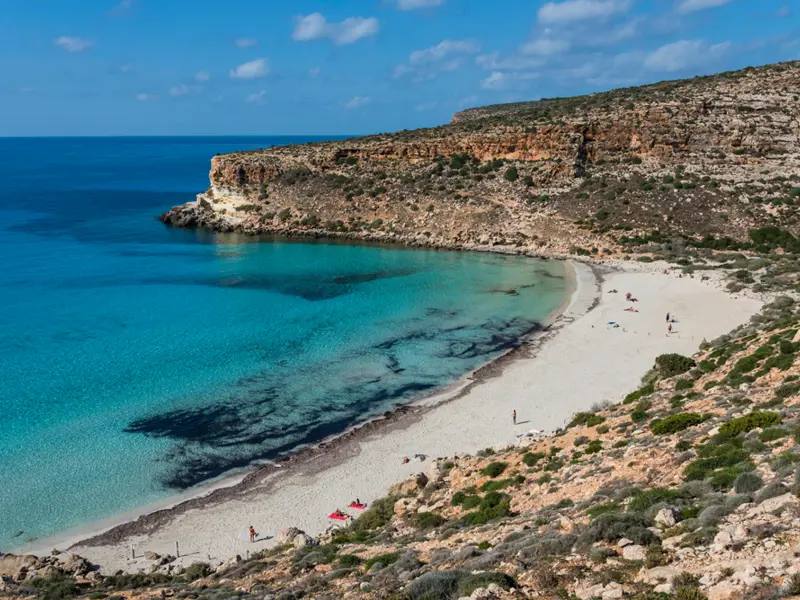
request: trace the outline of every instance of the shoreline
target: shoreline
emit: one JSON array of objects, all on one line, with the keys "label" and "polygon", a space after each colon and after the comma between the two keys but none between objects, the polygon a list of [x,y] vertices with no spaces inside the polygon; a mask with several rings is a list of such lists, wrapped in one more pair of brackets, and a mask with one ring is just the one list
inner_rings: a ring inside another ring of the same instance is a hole
[{"label": "shoreline", "polygon": [[[68,541],[78,543],[69,548],[108,570],[147,570],[151,563],[130,557],[133,548],[138,556],[148,550],[164,554],[174,552],[176,542],[190,553],[178,559],[183,566],[202,560],[216,564],[238,554],[272,545],[267,539],[254,546],[246,543],[245,528],[251,523],[274,539],[285,527],[296,526],[314,536],[328,528],[327,513],[357,497],[370,502],[385,495],[390,486],[428,468],[435,458],[458,455],[490,446],[497,447],[517,443],[516,434],[533,427],[555,430],[576,412],[602,401],[617,402],[638,385],[639,379],[659,353],[674,352],[693,355],[702,339],[716,337],[739,325],[760,308],[758,300],[737,299],[707,283],[655,272],[657,265],[598,265],[573,262],[577,285],[563,311],[526,341],[465,377],[464,385],[445,400],[418,402],[355,428],[340,437],[281,463],[300,468],[263,467],[244,476],[239,483],[104,531],[88,539],[88,530]],[[663,308],[687,317],[675,336],[664,335]],[[639,308],[650,316],[620,312],[626,305],[623,294],[630,289],[640,297]],[[400,465],[400,457],[426,453],[429,460]],[[517,428],[510,427],[511,408],[522,414]],[[53,538],[39,542],[39,552],[48,552],[54,542]],[[611,318],[621,323],[619,330],[604,326]],[[620,294],[607,294],[612,287],[619,287]]]},{"label": "shoreline", "polygon": [[[49,555],[52,549],[60,547],[70,550],[76,547],[117,543],[129,537],[153,532],[187,511],[205,509],[233,499],[256,487],[264,485],[272,478],[293,468],[302,468],[316,460],[324,453],[339,450],[345,445],[358,442],[360,437],[380,434],[381,430],[403,426],[403,421],[420,419],[429,411],[445,403],[453,402],[486,379],[501,376],[504,367],[518,359],[521,352],[529,350],[531,345],[544,343],[553,332],[551,327],[572,311],[574,306],[581,301],[581,294],[589,284],[596,288],[596,269],[570,260],[529,256],[538,260],[555,260],[563,263],[568,284],[564,301],[535,328],[521,335],[518,344],[463,375],[450,384],[377,416],[356,422],[344,430],[314,443],[299,446],[286,455],[260,464],[255,464],[160,501],[153,503],[50,536],[32,541],[10,551],[16,554]],[[582,276],[579,269],[586,269]]]}]

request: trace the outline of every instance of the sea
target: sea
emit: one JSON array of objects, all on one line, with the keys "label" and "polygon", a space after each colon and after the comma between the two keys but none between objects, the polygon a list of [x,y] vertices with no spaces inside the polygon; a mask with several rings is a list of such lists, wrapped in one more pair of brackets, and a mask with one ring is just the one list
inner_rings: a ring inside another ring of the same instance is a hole
[{"label": "sea", "polygon": [[155,218],[170,207],[190,201],[207,187],[210,158],[219,153],[323,139],[291,137],[91,138],[0,138],[0,552],[9,550],[182,494],[344,431],[355,424],[440,390],[516,345],[564,302],[571,286],[561,263],[514,256],[243,236],[168,228]]}]

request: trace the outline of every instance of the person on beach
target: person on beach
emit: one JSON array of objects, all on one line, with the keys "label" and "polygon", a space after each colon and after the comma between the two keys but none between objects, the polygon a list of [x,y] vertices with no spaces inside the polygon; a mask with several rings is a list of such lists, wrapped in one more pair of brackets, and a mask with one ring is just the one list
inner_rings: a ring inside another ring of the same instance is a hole
[{"label": "person on beach", "polygon": [[249,528],[249,534],[250,542],[254,544],[256,536],[257,535],[255,530],[252,524]]},{"label": "person on beach", "polygon": [[512,420],[514,425],[516,425],[517,415],[516,410],[513,410],[512,413]]},{"label": "person on beach", "polygon": [[670,323],[670,314],[668,311],[666,314],[666,322]]},{"label": "person on beach", "polygon": [[668,334],[671,334],[673,329],[672,326],[671,322],[668,326]]}]

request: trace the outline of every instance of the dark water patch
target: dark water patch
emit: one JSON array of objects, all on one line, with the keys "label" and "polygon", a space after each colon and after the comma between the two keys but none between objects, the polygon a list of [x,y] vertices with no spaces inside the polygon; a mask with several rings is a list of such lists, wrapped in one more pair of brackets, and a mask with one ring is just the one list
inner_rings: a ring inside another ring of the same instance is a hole
[{"label": "dark water patch", "polygon": [[337,277],[329,281],[329,283],[340,285],[346,285],[366,283],[378,280],[385,279],[408,276],[414,274],[416,271],[412,269],[405,269],[401,270],[384,270],[370,273],[354,274]]},{"label": "dark water patch", "polygon": [[259,461],[277,458],[300,446],[318,443],[331,436],[341,433],[376,407],[392,405],[437,387],[434,383],[416,382],[380,386],[383,380],[373,380],[345,390],[342,397],[352,399],[345,407],[333,401],[317,403],[311,410],[306,407],[301,417],[289,423],[280,413],[292,409],[289,399],[279,396],[263,397],[256,403],[243,403],[242,399],[218,403],[210,406],[178,409],[155,414],[132,421],[123,431],[127,433],[172,440],[176,443],[162,460],[168,465],[168,471],[161,479],[161,484],[170,489],[184,490],[208,480]]}]

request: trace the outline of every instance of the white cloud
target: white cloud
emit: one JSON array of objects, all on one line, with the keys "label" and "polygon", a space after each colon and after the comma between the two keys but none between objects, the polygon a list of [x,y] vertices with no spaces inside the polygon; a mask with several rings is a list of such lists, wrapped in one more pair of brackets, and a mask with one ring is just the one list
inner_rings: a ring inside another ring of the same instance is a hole
[{"label": "white cloud", "polygon": [[713,45],[709,45],[700,40],[682,40],[661,47],[647,56],[644,61],[644,66],[651,70],[673,72],[706,64],[722,56],[732,46],[729,42]]},{"label": "white cloud", "polygon": [[196,73],[194,77],[195,80],[202,83],[210,81],[211,77],[210,73],[206,71],[201,71],[197,73]]},{"label": "white cloud", "polygon": [[456,54],[474,53],[480,51],[480,45],[475,42],[466,40],[453,40],[445,39],[435,46],[422,50],[413,51],[409,58],[409,63],[414,66],[439,61],[450,55]]},{"label": "white cloud", "polygon": [[158,97],[154,95],[146,93],[141,93],[136,96],[137,101],[144,101],[142,102],[154,100]]},{"label": "white cloud", "polygon": [[191,90],[186,84],[180,84],[182,85],[170,87],[169,94],[172,96],[180,96],[185,95],[191,92]]},{"label": "white cloud", "polygon": [[548,2],[541,7],[538,12],[538,19],[541,24],[559,24],[591,20],[604,20],[618,13],[626,12],[630,7],[630,0],[566,0],[562,2]]},{"label": "white cloud", "polygon": [[94,41],[68,36],[61,36],[54,41],[55,44],[70,52],[80,52],[89,49],[95,45]]},{"label": "white cloud", "polygon": [[407,74],[416,73],[415,81],[421,81],[434,78],[440,72],[456,70],[462,65],[466,55],[478,52],[481,47],[477,42],[468,40],[453,40],[445,39],[438,44],[429,48],[412,52],[409,57],[407,64],[399,65],[394,69],[394,78],[400,78]]},{"label": "white cloud", "polygon": [[125,65],[121,65],[117,68],[117,72],[125,74],[131,72],[133,68],[132,65],[128,64],[123,64]]},{"label": "white cloud", "polygon": [[783,5],[781,8],[776,11],[775,16],[780,17],[786,17],[790,15],[791,11],[788,5]]},{"label": "white cloud", "polygon": [[416,111],[421,112],[430,110],[436,107],[437,106],[436,102],[428,102],[417,105],[415,108]]},{"label": "white cloud", "polygon": [[312,79],[318,77],[321,72],[321,68],[317,67],[314,67],[309,69],[308,73],[309,75]]},{"label": "white cloud", "polygon": [[520,56],[501,57],[499,52],[477,56],[475,61],[477,66],[483,69],[490,70],[506,71],[511,70],[526,70],[540,67],[544,65],[545,61],[539,58],[535,58]]},{"label": "white cloud", "polygon": [[519,89],[527,87],[530,82],[539,77],[539,73],[522,73],[518,72],[510,73],[495,71],[488,77],[481,82],[481,88],[491,90],[498,90]]},{"label": "white cloud", "polygon": [[473,95],[463,98],[458,102],[458,106],[461,107],[468,105],[475,104],[478,100],[478,96],[474,95]]},{"label": "white cloud", "polygon": [[240,38],[235,40],[235,45],[241,48],[246,48],[253,47],[258,45],[258,40],[253,38]]},{"label": "white cloud", "polygon": [[240,65],[235,69],[230,71],[230,77],[238,79],[253,79],[266,76],[269,72],[269,62],[264,58],[260,58]]},{"label": "white cloud", "polygon": [[251,103],[255,103],[260,104],[264,102],[266,98],[266,93],[265,89],[260,91],[249,95],[245,98],[245,102]]},{"label": "white cloud", "polygon": [[21,93],[26,94],[35,92],[35,88],[31,87],[24,87],[19,90],[20,92]]},{"label": "white cloud", "polygon": [[571,46],[570,42],[565,39],[555,39],[548,37],[542,37],[525,43],[520,50],[524,53],[545,56],[567,52]]},{"label": "white cloud", "polygon": [[320,39],[331,39],[335,44],[342,45],[351,44],[363,38],[375,35],[379,30],[379,22],[376,18],[350,17],[338,23],[329,22],[322,14],[317,12],[306,16],[300,16],[296,18],[292,38],[296,41],[308,41]]},{"label": "white cloud", "polygon": [[445,2],[445,0],[397,0],[397,5],[400,10],[407,11],[423,8],[428,8],[442,6]]},{"label": "white cloud", "polygon": [[355,96],[345,104],[345,107],[349,109],[355,109],[368,104],[371,103],[371,98],[367,97]]},{"label": "white cloud", "polygon": [[720,7],[733,1],[734,0],[678,0],[676,8],[676,11],[680,13],[689,13],[712,8]]}]

